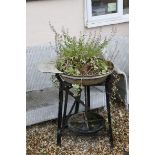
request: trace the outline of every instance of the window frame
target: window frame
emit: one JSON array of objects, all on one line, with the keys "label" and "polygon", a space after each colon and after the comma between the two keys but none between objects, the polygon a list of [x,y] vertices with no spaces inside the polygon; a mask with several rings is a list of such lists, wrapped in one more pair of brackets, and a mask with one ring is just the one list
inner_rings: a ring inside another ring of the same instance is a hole
[{"label": "window frame", "polygon": [[92,16],[92,5],[91,0],[85,0],[85,26],[88,28],[100,26],[115,24],[127,22],[129,21],[129,14],[123,14],[123,0],[117,0],[117,4],[118,12],[116,13],[102,15],[96,16]]}]

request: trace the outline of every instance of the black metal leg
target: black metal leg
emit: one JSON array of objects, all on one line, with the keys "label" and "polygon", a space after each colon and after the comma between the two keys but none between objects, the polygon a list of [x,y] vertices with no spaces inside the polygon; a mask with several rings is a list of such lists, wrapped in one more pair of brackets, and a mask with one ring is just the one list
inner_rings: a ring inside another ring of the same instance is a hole
[{"label": "black metal leg", "polygon": [[88,110],[90,110],[90,86],[86,86],[87,92],[87,98],[88,106]]},{"label": "black metal leg", "polygon": [[61,146],[61,135],[62,121],[62,114],[63,100],[63,88],[62,90],[63,87],[60,81],[59,92],[59,101],[58,116],[58,120],[57,135],[57,145]]},{"label": "black metal leg", "polygon": [[75,114],[78,113],[79,109],[80,99],[81,97],[81,93],[82,89],[81,88],[79,94],[75,99],[76,104],[75,107]]},{"label": "black metal leg", "polygon": [[113,137],[112,130],[111,117],[110,104],[109,97],[110,99],[110,95],[109,92],[110,94],[109,82],[111,78],[111,75],[109,75],[106,80],[105,86],[106,90],[106,100],[107,108],[108,118],[109,130],[109,134],[111,146],[113,149]]},{"label": "black metal leg", "polygon": [[66,117],[67,107],[68,99],[69,89],[66,89],[65,94],[65,101],[64,106],[63,119],[63,127],[65,127],[66,123]]},{"label": "black metal leg", "polygon": [[85,112],[88,112],[89,107],[88,106],[88,97],[87,90],[87,86],[84,87],[85,100]]},{"label": "black metal leg", "polygon": [[79,109],[79,103],[80,102],[76,101],[75,110],[75,114],[78,113]]},{"label": "black metal leg", "polygon": [[86,86],[84,87],[85,101],[85,110],[86,112],[90,110],[90,86]]}]

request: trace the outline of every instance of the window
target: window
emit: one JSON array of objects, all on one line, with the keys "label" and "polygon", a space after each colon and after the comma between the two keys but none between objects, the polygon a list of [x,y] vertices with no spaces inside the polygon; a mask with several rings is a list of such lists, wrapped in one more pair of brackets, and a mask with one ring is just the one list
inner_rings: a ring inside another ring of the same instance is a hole
[{"label": "window", "polygon": [[123,0],[123,14],[129,14],[129,0]]},{"label": "window", "polygon": [[105,25],[115,24],[124,22],[128,22],[129,20],[128,16],[129,12],[129,0],[85,0],[85,24],[89,29],[89,27],[93,27]]}]

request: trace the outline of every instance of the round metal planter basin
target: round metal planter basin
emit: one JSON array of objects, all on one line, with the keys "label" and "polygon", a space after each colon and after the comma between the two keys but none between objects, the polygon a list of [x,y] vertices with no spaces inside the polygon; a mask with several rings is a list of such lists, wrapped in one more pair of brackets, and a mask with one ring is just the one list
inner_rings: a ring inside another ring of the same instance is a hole
[{"label": "round metal planter basin", "polygon": [[84,113],[86,112],[81,112],[83,113],[78,113],[71,116],[68,120],[68,128],[74,132],[76,132],[82,134],[88,134],[95,133],[104,128],[105,128],[105,119],[100,115],[96,113],[90,112]]},{"label": "round metal planter basin", "polygon": [[64,80],[65,81],[69,83],[74,84],[85,85],[85,86],[89,85],[93,85],[101,83],[104,83],[108,75],[110,75],[114,70],[114,66],[112,62],[108,61],[108,62],[111,67],[109,68],[111,68],[106,74],[93,76],[74,76],[63,74],[61,74],[61,76]]},{"label": "round metal planter basin", "polygon": [[93,85],[105,82],[106,79],[108,75],[109,75],[113,72],[112,71],[104,75],[92,76],[73,76],[62,74],[61,75],[61,76],[64,80],[65,81],[72,84],[88,85]]}]

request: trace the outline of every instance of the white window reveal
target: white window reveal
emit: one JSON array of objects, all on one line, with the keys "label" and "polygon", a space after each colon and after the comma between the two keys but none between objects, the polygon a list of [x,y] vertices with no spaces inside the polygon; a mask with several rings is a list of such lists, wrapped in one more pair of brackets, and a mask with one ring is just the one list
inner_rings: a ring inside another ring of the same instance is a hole
[{"label": "white window reveal", "polygon": [[130,21],[129,20],[129,15],[128,17],[129,11],[129,0],[85,0],[85,24],[89,29],[89,27],[93,27],[107,25],[121,23]]}]

